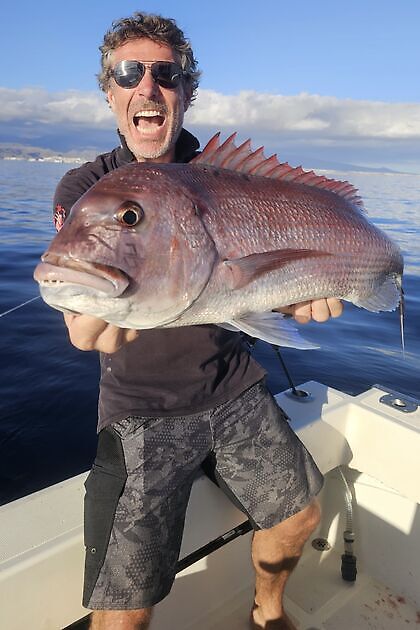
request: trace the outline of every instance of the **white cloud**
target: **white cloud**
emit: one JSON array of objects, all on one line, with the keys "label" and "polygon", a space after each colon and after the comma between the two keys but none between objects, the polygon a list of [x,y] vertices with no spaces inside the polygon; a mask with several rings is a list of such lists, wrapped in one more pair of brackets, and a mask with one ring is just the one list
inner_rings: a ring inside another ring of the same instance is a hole
[{"label": "white cloud", "polygon": [[[219,128],[236,128],[244,130],[270,131],[274,133],[300,132],[312,135],[320,134],[323,138],[348,137],[395,139],[420,139],[420,103],[391,103],[344,99],[302,93],[294,96],[287,96],[246,91],[233,95],[226,95],[208,90],[201,90],[194,105],[187,113],[187,122],[192,125]],[[17,120],[55,124],[70,124],[89,125],[96,128],[113,128],[114,117],[101,93],[72,91],[54,93],[38,88],[27,88],[19,90],[0,88],[0,121]]]},{"label": "white cloud", "polygon": [[301,132],[313,135],[319,133],[325,138],[337,137],[391,139],[420,139],[420,103],[391,103],[344,99],[302,93],[295,96],[288,96],[250,92],[241,92],[235,95],[225,95],[207,90],[201,90],[194,106],[187,115],[188,122],[197,125],[224,127],[236,126],[239,130],[257,126],[260,131],[285,132]]},{"label": "white cloud", "polygon": [[55,93],[48,92],[40,88],[27,88],[19,90],[0,88],[0,122],[23,120],[32,123],[55,124],[70,124],[87,125],[97,128],[112,128],[114,124],[114,118],[103,97],[99,93],[91,92],[68,91]]},{"label": "white cloud", "polygon": [[[245,91],[231,96],[208,90],[201,90],[197,99],[186,115],[186,126],[205,142],[217,130],[227,135],[237,130],[243,139],[250,137],[254,147],[264,145],[267,151],[281,151],[281,160],[304,160],[305,166],[323,160],[370,166],[386,166],[418,172],[420,168],[420,103],[393,103],[346,99],[303,93],[292,96]],[[40,88],[10,89],[0,88],[0,141],[23,142],[31,141],[35,144],[44,138],[44,146],[54,147],[54,138],[67,138],[67,145],[74,149],[98,146],[109,147],[115,127],[115,119],[102,94],[95,92],[69,91],[53,93]]]}]

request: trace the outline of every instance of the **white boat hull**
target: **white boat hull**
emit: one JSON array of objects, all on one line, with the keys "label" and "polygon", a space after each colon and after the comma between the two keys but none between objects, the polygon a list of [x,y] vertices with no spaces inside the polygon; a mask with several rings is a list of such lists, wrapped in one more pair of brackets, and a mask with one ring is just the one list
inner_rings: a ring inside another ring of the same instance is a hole
[{"label": "white boat hull", "polygon": [[[289,613],[302,630],[350,630],[419,628],[420,621],[420,410],[405,414],[378,401],[384,393],[376,387],[354,398],[314,382],[299,386],[311,394],[311,400],[302,402],[283,392],[276,399],[290,416],[292,426],[313,455],[326,478],[321,497],[323,512],[321,525],[313,537],[325,538],[332,547],[326,551],[315,550],[309,540],[302,558],[287,587],[286,603]],[[0,627],[9,630],[58,630],[89,613],[80,606],[84,555],[82,533],[83,474],[0,508],[1,537],[0,548]],[[152,630],[215,630],[222,627],[231,630],[246,630],[253,596],[253,572],[249,555],[251,533],[237,539],[179,573],[170,595],[157,607],[152,624]],[[244,517],[206,477],[195,481],[189,506],[181,557],[243,522]],[[358,561],[358,575],[355,583],[343,582],[340,572],[340,558],[343,551],[343,532],[346,528],[345,486],[337,466],[341,467],[353,491],[355,544],[354,551]]]}]

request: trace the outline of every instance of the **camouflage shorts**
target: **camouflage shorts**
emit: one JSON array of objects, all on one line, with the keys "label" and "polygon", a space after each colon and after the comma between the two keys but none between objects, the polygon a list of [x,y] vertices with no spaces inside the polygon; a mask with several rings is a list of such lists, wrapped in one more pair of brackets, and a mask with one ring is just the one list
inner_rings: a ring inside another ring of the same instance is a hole
[{"label": "camouflage shorts", "polygon": [[86,481],[85,524],[86,563],[83,605],[93,609],[137,609],[152,606],[168,594],[174,581],[183,530],[185,514],[192,484],[203,461],[213,461],[215,474],[222,486],[248,516],[255,528],[268,528],[301,510],[319,491],[322,485],[322,477],[311,457],[289,426],[286,417],[262,382],[248,389],[236,399],[205,412],[179,417],[130,417],[102,430],[99,435],[98,452],[92,469]]}]

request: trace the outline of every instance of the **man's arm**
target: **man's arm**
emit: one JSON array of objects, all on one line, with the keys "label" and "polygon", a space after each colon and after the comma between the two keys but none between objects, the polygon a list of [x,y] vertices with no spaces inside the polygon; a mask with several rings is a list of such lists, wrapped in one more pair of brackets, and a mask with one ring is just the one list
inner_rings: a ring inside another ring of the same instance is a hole
[{"label": "man's arm", "polygon": [[120,328],[95,317],[88,315],[83,315],[65,314],[64,319],[69,332],[70,341],[77,348],[84,351],[95,350],[106,353],[113,353],[120,349],[123,345],[136,339],[139,333],[138,330]]}]

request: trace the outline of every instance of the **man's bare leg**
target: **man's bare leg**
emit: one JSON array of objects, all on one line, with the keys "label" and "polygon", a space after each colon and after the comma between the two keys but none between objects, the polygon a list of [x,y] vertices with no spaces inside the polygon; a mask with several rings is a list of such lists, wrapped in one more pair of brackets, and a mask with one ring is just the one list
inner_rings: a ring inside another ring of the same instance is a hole
[{"label": "man's bare leg", "polygon": [[117,610],[95,611],[92,614],[90,630],[148,630],[152,613],[152,608],[144,608],[146,609],[132,610]]},{"label": "man's bare leg", "polygon": [[282,600],[286,582],[300,557],[305,543],[320,521],[320,509],[318,501],[314,501],[301,511],[270,529],[255,532],[252,544],[252,558],[256,574],[255,604],[251,614],[251,624],[255,630],[263,628],[274,630],[297,630],[284,611]]}]

